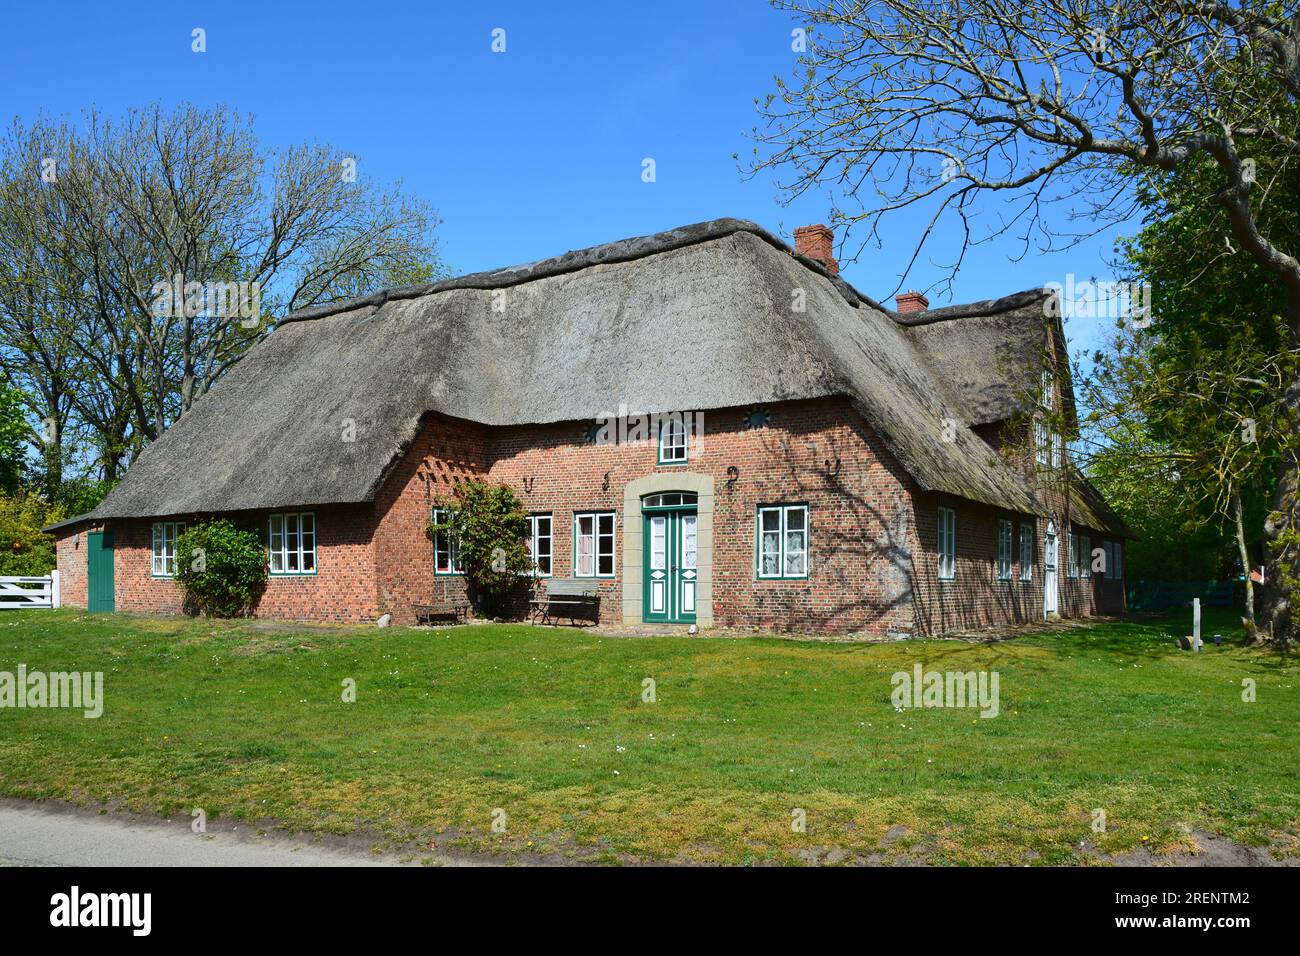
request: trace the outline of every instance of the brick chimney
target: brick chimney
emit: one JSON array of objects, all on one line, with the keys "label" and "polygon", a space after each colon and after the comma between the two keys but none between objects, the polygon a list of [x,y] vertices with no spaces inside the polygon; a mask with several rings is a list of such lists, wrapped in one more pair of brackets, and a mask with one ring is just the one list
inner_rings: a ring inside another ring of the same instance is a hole
[{"label": "brick chimney", "polygon": [[796,253],[821,261],[833,275],[837,275],[839,270],[838,264],[833,255],[834,234],[830,228],[823,224],[797,227],[794,231]]},{"label": "brick chimney", "polygon": [[901,314],[924,312],[928,309],[929,301],[925,295],[917,291],[910,291],[896,295],[896,311]]}]

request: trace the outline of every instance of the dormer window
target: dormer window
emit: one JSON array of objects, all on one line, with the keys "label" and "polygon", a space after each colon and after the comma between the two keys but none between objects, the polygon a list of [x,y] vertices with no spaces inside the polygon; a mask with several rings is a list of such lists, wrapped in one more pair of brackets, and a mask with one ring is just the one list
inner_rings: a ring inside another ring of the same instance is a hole
[{"label": "dormer window", "polygon": [[685,464],[688,458],[688,431],[686,423],[680,414],[674,414],[667,417],[660,425],[658,464]]}]

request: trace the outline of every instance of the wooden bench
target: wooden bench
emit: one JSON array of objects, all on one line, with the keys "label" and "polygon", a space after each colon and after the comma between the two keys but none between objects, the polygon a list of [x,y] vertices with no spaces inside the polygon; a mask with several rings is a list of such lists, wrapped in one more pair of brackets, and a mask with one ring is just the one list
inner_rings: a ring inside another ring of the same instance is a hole
[{"label": "wooden bench", "polygon": [[458,622],[464,621],[467,617],[469,605],[467,601],[461,602],[450,601],[438,604],[414,604],[413,608],[417,625],[431,624],[438,620],[448,619]]},{"label": "wooden bench", "polygon": [[600,593],[596,581],[573,578],[546,578],[546,593],[536,595],[530,602],[530,607],[534,615],[540,612],[542,624],[552,624],[558,619],[566,618],[574,625],[579,618],[595,623],[599,620]]}]

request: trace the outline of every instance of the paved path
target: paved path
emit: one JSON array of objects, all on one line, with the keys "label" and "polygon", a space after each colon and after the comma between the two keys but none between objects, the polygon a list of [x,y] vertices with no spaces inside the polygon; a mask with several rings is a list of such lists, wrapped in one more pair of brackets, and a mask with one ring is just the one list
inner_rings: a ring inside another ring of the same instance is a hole
[{"label": "paved path", "polygon": [[[255,828],[239,826],[194,835],[186,821],[124,819],[7,801],[0,805],[0,866],[216,866],[387,866],[404,865],[400,858],[366,853],[362,847],[314,845],[309,838],[274,834],[258,836]],[[433,863],[463,865],[465,861],[429,854]]]}]

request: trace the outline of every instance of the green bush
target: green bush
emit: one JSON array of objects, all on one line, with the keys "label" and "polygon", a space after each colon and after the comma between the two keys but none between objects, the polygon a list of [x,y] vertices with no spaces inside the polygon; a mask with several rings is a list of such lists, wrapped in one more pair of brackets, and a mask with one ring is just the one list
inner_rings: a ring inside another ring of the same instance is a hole
[{"label": "green bush", "polygon": [[238,529],[230,520],[222,519],[189,526],[176,540],[176,583],[183,589],[185,609],[191,613],[202,613],[211,617],[234,617],[248,614],[265,587],[267,576],[267,566],[265,550],[256,532]]},{"label": "green bush", "polygon": [[13,495],[0,494],[0,576],[46,576],[56,567],[55,541],[52,536],[41,532],[41,528],[62,519],[64,515],[60,508],[51,505],[38,495],[21,491]]},{"label": "green bush", "polygon": [[435,507],[446,511],[446,519],[440,523],[429,522],[429,535],[446,533],[459,543],[459,556],[476,609],[492,617],[498,614],[510,592],[522,586],[533,565],[524,542],[529,532],[529,518],[517,496],[509,487],[471,479],[457,484],[454,498],[435,502]]}]

